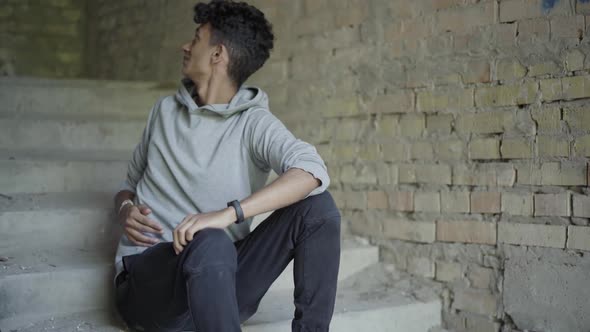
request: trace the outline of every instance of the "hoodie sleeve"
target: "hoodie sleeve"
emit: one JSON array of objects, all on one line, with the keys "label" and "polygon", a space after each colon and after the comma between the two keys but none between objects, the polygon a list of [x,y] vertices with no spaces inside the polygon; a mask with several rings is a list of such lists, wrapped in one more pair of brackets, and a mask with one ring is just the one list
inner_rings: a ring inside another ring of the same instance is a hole
[{"label": "hoodie sleeve", "polygon": [[161,102],[157,102],[151,110],[149,114],[147,122],[142,134],[140,141],[136,146],[133,152],[132,157],[128,164],[126,178],[121,183],[119,187],[119,191],[123,190],[127,190],[135,193],[138,182],[142,177],[147,165],[147,157],[148,147],[151,137],[153,125],[155,120],[157,111]]},{"label": "hoodie sleeve", "polygon": [[314,146],[295,137],[285,126],[280,120],[267,110],[258,110],[252,113],[248,134],[248,139],[250,154],[258,167],[266,171],[274,170],[279,176],[291,168],[298,168],[306,171],[321,181],[321,185],[308,194],[305,198],[322,193],[327,189],[330,183],[330,179],[327,171],[327,167]]}]

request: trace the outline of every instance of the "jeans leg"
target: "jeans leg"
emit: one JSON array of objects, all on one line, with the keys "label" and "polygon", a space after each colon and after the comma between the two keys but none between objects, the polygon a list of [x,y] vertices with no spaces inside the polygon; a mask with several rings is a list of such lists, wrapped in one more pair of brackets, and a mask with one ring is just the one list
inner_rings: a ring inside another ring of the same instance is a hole
[{"label": "jeans leg", "polygon": [[118,309],[129,326],[140,331],[167,331],[196,330],[200,332],[214,331],[227,332],[240,331],[238,309],[235,290],[236,250],[231,240],[222,229],[205,229],[195,234],[193,240],[189,242],[180,255],[176,255],[171,242],[158,243],[139,254],[124,257],[129,271],[128,280],[118,288]]},{"label": "jeans leg", "polygon": [[187,246],[190,251],[185,260],[183,267],[189,299],[188,304],[196,331],[211,331],[230,332],[241,331],[240,326],[235,284],[236,284],[236,271],[237,265],[236,250],[232,242],[222,229],[205,229],[198,232]]},{"label": "jeans leg", "polygon": [[340,214],[330,193],[326,191],[275,211],[244,239],[236,243],[238,255],[238,268],[236,281],[240,320],[244,321],[255,313],[262,298],[272,284],[288,264],[294,258],[295,304],[295,316],[292,323],[292,331],[327,331],[333,314],[336,293],[340,254]]}]

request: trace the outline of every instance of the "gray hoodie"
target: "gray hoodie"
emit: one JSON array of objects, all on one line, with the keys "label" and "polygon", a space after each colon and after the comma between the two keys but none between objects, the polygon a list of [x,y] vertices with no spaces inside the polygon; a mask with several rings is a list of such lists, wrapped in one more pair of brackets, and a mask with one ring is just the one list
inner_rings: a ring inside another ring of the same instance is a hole
[{"label": "gray hoodie", "polygon": [[[321,181],[321,185],[313,190],[307,197],[322,193],[329,185],[330,181],[325,164],[314,146],[294,137],[284,124],[269,111],[267,94],[259,88],[252,86],[242,86],[229,103],[198,106],[191,96],[195,86],[189,79],[183,79],[176,94],[160,99],[150,111],[145,129],[128,165],[127,175],[119,190],[128,190],[136,193],[134,204],[145,204],[153,210],[149,217],[159,223],[165,231],[162,235],[143,233],[148,236],[157,238],[162,242],[173,242],[173,229],[189,214],[211,212],[226,208],[229,201],[244,199],[264,186],[272,169],[278,176],[294,167],[305,170]],[[123,233],[119,242],[115,259],[116,275],[123,270],[122,257],[142,252],[146,247],[134,245]],[[240,224],[232,224],[224,230],[234,242],[243,238],[250,233],[251,218]]]}]

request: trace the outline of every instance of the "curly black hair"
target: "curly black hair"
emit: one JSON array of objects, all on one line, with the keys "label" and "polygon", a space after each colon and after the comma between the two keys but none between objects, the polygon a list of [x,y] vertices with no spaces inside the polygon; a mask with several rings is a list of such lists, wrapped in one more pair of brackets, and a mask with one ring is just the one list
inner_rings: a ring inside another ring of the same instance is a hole
[{"label": "curly black hair", "polygon": [[274,36],[272,30],[272,25],[267,20],[262,12],[256,8],[244,2],[236,2],[229,0],[214,0],[209,3],[197,3],[194,8],[194,22],[198,24],[211,23],[211,33],[210,45],[223,44],[228,50],[229,55],[228,74],[238,87],[263,65],[270,56],[270,51],[273,47]]}]

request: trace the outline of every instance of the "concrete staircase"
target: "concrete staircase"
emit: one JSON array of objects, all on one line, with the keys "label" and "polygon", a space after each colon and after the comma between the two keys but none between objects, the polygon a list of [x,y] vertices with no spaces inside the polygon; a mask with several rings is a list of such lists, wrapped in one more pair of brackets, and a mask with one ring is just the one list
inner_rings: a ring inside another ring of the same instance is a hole
[{"label": "concrete staircase", "polygon": [[[13,78],[0,78],[0,331],[120,331],[126,329],[115,313],[112,284],[114,255],[121,230],[114,222],[112,202],[116,189],[126,174],[127,161],[139,139],[150,109],[158,97],[172,93],[174,88],[151,83]],[[338,332],[353,331],[426,331],[441,324],[441,305],[438,294],[440,285],[416,280],[378,263],[378,248],[357,239],[347,238],[343,240],[337,303],[331,330]],[[274,331],[289,331],[294,308],[292,301],[292,269],[290,265],[273,285],[263,300],[257,314],[244,324],[243,330],[251,332]],[[266,215],[255,218],[255,223],[260,222]]]}]

